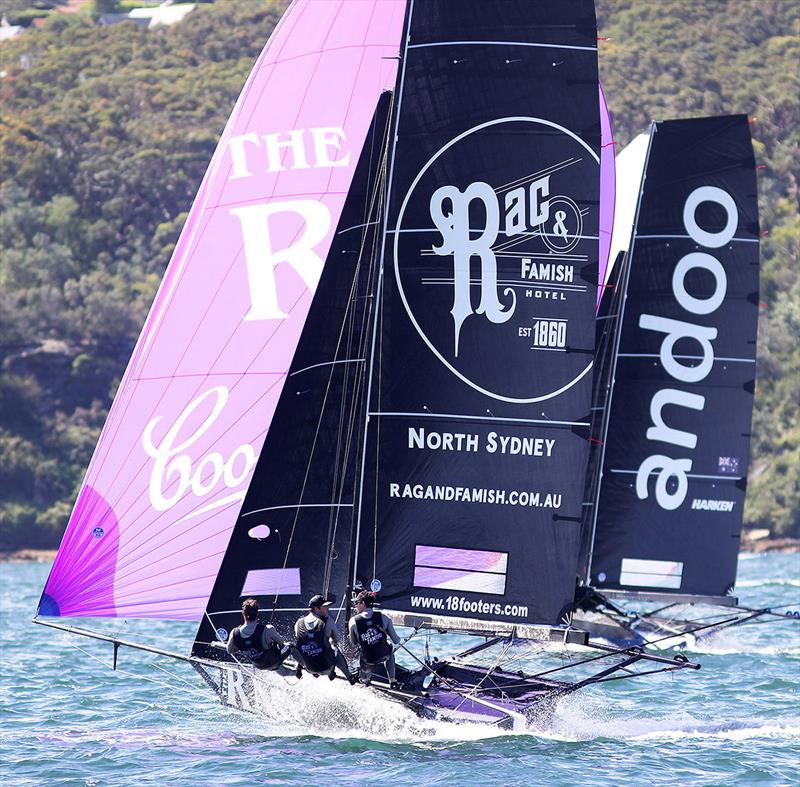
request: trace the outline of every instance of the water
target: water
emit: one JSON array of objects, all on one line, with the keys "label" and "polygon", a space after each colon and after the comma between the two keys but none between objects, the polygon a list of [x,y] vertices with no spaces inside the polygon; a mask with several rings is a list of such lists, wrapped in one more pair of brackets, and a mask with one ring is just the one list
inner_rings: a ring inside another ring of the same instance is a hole
[{"label": "water", "polygon": [[[550,729],[522,734],[425,721],[363,689],[352,690],[342,682],[304,680],[300,693],[284,684],[269,694],[262,718],[222,709],[190,668],[122,649],[119,673],[110,671],[111,645],[72,637],[29,623],[49,568],[46,564],[15,563],[1,565],[2,715],[0,719],[0,775],[6,785],[45,785],[366,784],[504,784],[797,785],[800,781],[800,718],[797,683],[800,678],[800,622],[759,625],[724,633],[692,654],[703,670],[608,684],[562,700]],[[742,556],[738,592],[742,602],[753,606],[793,604],[800,609],[800,555],[763,554]],[[130,638],[184,651],[195,627],[173,623],[105,621],[105,628]]]}]

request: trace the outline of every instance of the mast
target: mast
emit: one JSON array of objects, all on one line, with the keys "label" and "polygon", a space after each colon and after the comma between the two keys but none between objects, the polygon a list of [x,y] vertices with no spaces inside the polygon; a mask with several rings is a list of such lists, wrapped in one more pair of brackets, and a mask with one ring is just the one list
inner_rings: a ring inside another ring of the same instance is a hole
[{"label": "mast", "polygon": [[386,246],[386,229],[388,218],[388,207],[394,171],[396,145],[403,91],[410,25],[413,12],[414,0],[407,0],[402,36],[402,51],[400,55],[399,70],[394,93],[395,100],[394,111],[391,116],[391,135],[389,141],[389,161],[388,176],[383,203],[384,207],[381,218],[380,247],[380,257],[374,291],[372,327],[371,331],[366,401],[362,434],[363,445],[356,491],[357,503],[355,507],[351,532],[351,544],[346,595],[345,623],[350,617],[353,590],[356,582],[356,558],[358,551],[360,525],[362,517],[363,489],[367,444],[366,435],[369,424],[378,322],[378,318],[381,310],[381,298]]}]

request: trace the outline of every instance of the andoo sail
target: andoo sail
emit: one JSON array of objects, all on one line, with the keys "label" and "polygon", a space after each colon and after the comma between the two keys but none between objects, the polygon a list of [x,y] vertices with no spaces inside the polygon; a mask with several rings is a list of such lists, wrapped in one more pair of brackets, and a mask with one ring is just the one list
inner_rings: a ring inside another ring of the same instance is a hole
[{"label": "andoo sail", "polygon": [[[604,414],[596,480],[597,492],[591,523],[593,536],[585,577],[593,607],[620,618],[614,599],[663,600],[670,608],[678,601],[732,606],[749,456],[758,310],[759,231],[754,158],[746,116],[734,116],[660,122],[653,125],[633,235],[621,281],[623,290],[609,316],[620,320],[611,352],[609,384],[597,401]],[[633,616],[633,628],[651,639],[670,631],[691,630],[692,623],[669,621],[650,614],[645,621]],[[578,625],[597,632],[583,620]]]},{"label": "andoo sail", "polygon": [[[255,595],[267,619],[287,635],[312,594],[335,596],[334,615],[343,623],[356,585],[379,589],[388,614],[417,633],[430,628],[492,635],[455,659],[426,659],[399,671],[399,690],[377,676],[374,687],[422,714],[516,726],[533,707],[593,683],[637,675],[630,667],[645,658],[667,671],[692,666],[685,661],[599,647],[599,655],[561,660],[535,675],[504,671],[508,654],[530,639],[587,643],[586,635],[562,625],[572,602],[581,531],[600,238],[601,123],[598,108],[595,17],[591,0],[566,4],[447,2],[294,2],[259,60],[226,128],[110,415],[39,608],[39,616],[171,617],[201,620],[192,656],[145,650],[189,661],[226,704],[253,711],[256,684],[267,679],[219,647],[239,620],[242,598]],[[51,626],[111,641],[116,649],[133,643],[48,621]],[[571,666],[584,667],[577,678],[561,678]]]}]

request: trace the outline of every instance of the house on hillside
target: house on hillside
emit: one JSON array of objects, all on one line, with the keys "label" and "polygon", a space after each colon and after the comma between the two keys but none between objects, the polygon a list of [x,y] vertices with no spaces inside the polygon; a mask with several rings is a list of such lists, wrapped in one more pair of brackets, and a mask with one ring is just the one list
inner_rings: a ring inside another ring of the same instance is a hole
[{"label": "house on hillside", "polygon": [[161,25],[170,25],[179,22],[188,14],[196,8],[196,4],[190,3],[173,4],[171,0],[167,0],[156,7],[145,7],[132,9],[129,15],[129,18],[136,21],[141,20],[148,20],[148,27],[151,28]]},{"label": "house on hillside", "polygon": [[4,14],[0,20],[0,42],[13,38],[20,34],[25,29],[21,26],[17,25],[11,25],[7,17]]},{"label": "house on hillside", "polygon": [[138,25],[151,29],[160,25],[167,26],[181,21],[185,16],[196,8],[196,4],[190,3],[173,4],[171,0],[167,0],[158,6],[152,7],[143,7],[132,9],[129,14],[113,13],[102,14],[98,19],[98,24],[105,26],[116,24],[127,21],[131,21]]}]

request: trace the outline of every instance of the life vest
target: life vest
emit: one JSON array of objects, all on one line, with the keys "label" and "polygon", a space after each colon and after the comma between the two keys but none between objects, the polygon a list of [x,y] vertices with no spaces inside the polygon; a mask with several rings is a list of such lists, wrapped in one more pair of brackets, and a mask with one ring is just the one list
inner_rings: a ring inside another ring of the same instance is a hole
[{"label": "life vest", "polygon": [[361,652],[361,660],[369,665],[384,662],[392,652],[392,647],[386,632],[382,614],[374,610],[370,618],[365,618],[363,614],[356,616],[355,621]]},{"label": "life vest", "polygon": [[325,633],[326,621],[318,618],[310,631],[304,621],[301,627],[301,632],[297,637],[297,644],[306,667],[311,672],[323,672],[331,668],[335,663],[335,658]]},{"label": "life vest", "polygon": [[267,648],[263,647],[263,635],[266,628],[265,624],[257,623],[253,632],[247,638],[241,634],[241,626],[234,629],[232,637],[236,649],[244,654],[254,666],[260,669],[273,669],[280,664],[282,655],[281,651],[275,643],[271,643]]}]

